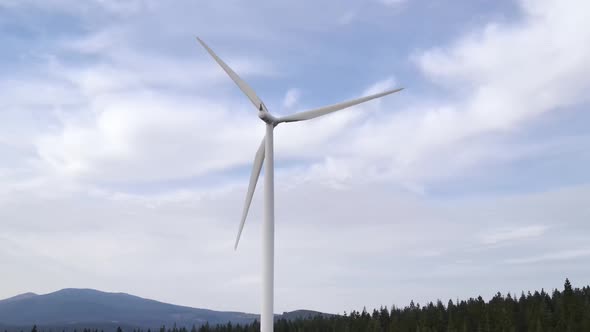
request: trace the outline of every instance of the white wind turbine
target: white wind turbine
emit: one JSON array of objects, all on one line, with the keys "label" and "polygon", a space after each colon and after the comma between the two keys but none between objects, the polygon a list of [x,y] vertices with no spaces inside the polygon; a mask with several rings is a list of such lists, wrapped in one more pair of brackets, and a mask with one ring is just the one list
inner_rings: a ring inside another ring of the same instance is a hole
[{"label": "white wind turbine", "polygon": [[273,308],[274,274],[274,198],[273,131],[276,126],[281,123],[302,121],[311,119],[344,109],[367,101],[385,96],[402,90],[403,88],[395,89],[332,105],[277,118],[270,114],[263,102],[249,85],[244,81],[197,36],[198,41],[230,77],[250,100],[258,111],[258,117],[266,123],[266,133],[256,153],[252,170],[245,202],[234,249],[237,249],[239,241],[262,167],[266,158],[265,177],[264,175],[265,185],[264,200],[265,210],[262,231],[263,250],[262,255],[263,262],[262,281],[261,332],[272,332],[274,320]]}]

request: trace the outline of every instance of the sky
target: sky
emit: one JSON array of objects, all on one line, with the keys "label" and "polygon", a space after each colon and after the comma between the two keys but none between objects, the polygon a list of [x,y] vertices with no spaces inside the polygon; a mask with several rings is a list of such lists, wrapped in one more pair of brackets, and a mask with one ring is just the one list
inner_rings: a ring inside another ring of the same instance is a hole
[{"label": "sky", "polygon": [[253,106],[195,40],[198,35],[254,88],[273,114],[282,115],[326,105],[395,87],[405,87],[402,92],[309,122],[280,125],[275,131],[276,207],[275,313],[303,308],[335,313],[384,306],[482,296],[487,300],[496,293],[561,288],[567,276],[575,287],[590,283],[590,130],[590,35],[590,2],[582,0],[477,0],[445,2],[437,0],[204,1],[100,0],[0,0],[0,211],[0,299],[26,292],[47,293],[64,288],[88,288],[127,293],[172,303],[217,310],[260,312],[262,185],[257,190],[238,250],[233,249],[252,161],[265,129]]}]

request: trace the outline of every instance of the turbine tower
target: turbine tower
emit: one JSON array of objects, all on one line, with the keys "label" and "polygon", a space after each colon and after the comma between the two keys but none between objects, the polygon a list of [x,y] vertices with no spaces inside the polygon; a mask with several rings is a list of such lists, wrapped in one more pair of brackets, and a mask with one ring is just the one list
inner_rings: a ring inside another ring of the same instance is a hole
[{"label": "turbine tower", "polygon": [[258,111],[258,116],[266,125],[266,133],[256,153],[250,179],[240,224],[234,248],[237,249],[240,238],[263,163],[266,162],[264,182],[265,186],[264,197],[264,218],[262,230],[262,239],[263,243],[262,258],[263,262],[262,277],[261,332],[272,332],[274,321],[273,305],[274,297],[273,293],[274,289],[274,167],[273,132],[275,127],[281,123],[294,122],[308,120],[347,108],[367,101],[385,96],[402,90],[403,88],[394,89],[352,100],[328,106],[293,114],[278,118],[272,115],[251,87],[244,81],[204,43],[201,39],[197,37],[198,41],[222,68],[249,99]]}]

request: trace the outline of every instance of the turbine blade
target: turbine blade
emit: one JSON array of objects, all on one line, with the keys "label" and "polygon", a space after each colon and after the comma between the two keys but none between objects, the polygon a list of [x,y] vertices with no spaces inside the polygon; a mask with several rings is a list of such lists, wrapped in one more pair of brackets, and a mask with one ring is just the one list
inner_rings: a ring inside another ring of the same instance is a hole
[{"label": "turbine blade", "polygon": [[344,109],[370,100],[378,98],[403,90],[403,88],[399,88],[375,94],[344,102],[324,107],[302,112],[297,113],[290,115],[285,116],[278,119],[278,123],[285,122],[293,122],[312,119],[321,116]]},{"label": "turbine blade", "polygon": [[262,168],[265,155],[265,139],[264,137],[256,153],[251,174],[250,179],[249,185],[244,205],[243,212],[234,248],[236,251],[240,238],[251,203],[258,179]]},{"label": "turbine blade", "polygon": [[247,96],[257,109],[264,107],[262,101],[256,94],[252,88],[243,80],[222,60],[197,36],[197,40],[230,77],[237,85],[246,96]]}]

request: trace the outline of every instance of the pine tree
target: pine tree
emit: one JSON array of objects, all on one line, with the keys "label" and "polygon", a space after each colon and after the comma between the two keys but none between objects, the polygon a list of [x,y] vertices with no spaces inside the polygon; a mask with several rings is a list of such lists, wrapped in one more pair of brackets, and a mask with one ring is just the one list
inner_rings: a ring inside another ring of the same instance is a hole
[{"label": "pine tree", "polygon": [[566,278],[564,285],[564,294],[565,296],[569,296],[573,295],[573,292],[571,284],[568,278]]}]

